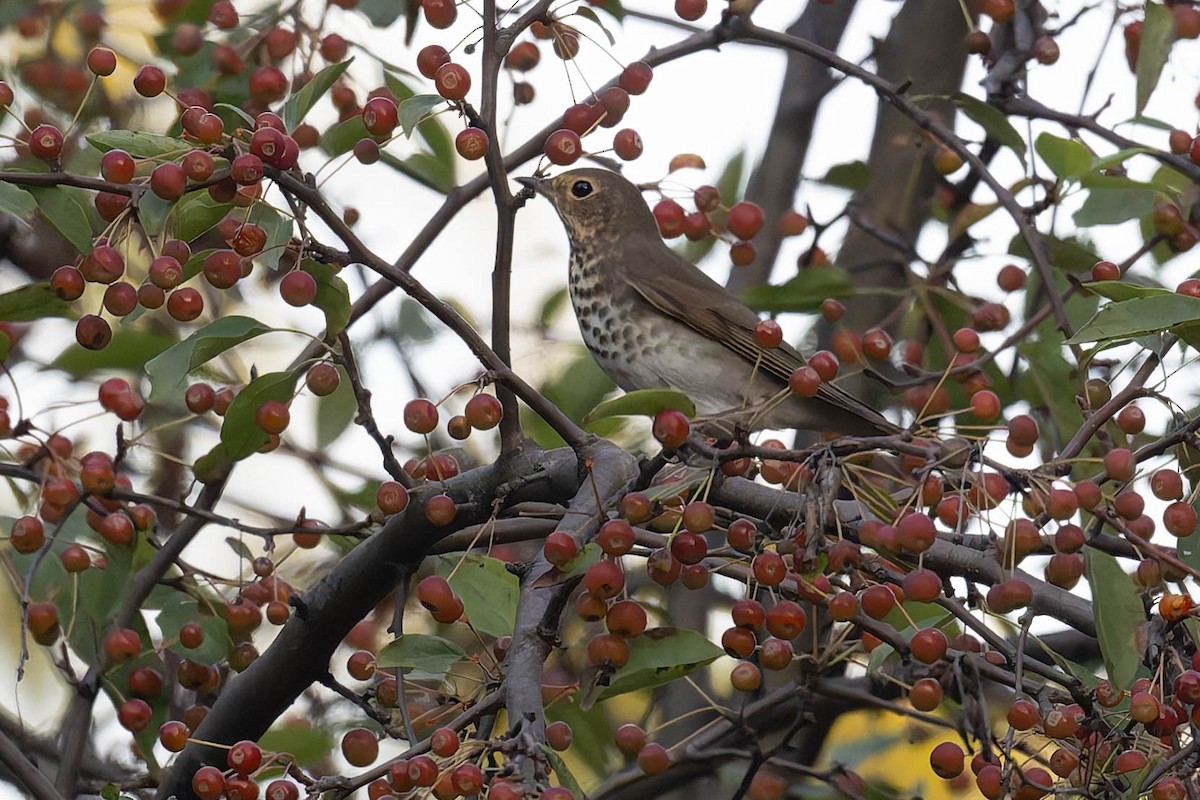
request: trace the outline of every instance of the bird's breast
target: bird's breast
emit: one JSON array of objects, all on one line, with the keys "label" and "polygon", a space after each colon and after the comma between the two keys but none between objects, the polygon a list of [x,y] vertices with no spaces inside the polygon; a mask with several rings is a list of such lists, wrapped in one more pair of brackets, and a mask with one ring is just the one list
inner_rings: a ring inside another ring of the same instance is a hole
[{"label": "bird's breast", "polygon": [[584,343],[604,372],[622,389],[672,389],[688,395],[702,413],[715,413],[777,391],[780,387],[760,374],[752,377],[752,365],[736,356],[722,344],[703,335],[682,322],[655,309],[626,282],[625,270],[607,262],[602,253],[595,259],[585,250],[573,250],[569,276],[569,292]]}]

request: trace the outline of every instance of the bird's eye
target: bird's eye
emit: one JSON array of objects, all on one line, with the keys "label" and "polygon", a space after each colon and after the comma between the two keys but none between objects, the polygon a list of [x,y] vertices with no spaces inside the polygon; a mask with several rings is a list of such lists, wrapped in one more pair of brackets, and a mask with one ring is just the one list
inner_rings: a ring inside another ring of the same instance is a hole
[{"label": "bird's eye", "polygon": [[571,186],[571,193],[577,198],[583,198],[591,194],[593,190],[593,188],[590,182],[585,180],[578,180]]}]

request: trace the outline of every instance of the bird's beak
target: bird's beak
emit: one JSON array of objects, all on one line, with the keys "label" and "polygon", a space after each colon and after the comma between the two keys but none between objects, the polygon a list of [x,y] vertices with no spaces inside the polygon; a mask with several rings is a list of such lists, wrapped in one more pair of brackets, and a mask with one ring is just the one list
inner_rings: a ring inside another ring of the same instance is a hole
[{"label": "bird's beak", "polygon": [[527,188],[531,189],[536,193],[545,195],[548,191],[549,179],[545,177],[521,176],[513,179],[518,183]]}]

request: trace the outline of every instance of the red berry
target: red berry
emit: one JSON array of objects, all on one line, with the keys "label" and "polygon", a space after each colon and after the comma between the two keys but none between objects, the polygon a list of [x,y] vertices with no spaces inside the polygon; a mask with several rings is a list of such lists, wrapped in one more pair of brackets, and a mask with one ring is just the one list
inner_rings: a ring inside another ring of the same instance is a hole
[{"label": "red berry", "polygon": [[543,546],[543,554],[548,562],[558,567],[562,567],[578,555],[578,545],[570,534],[560,531],[554,531],[547,536]]},{"label": "red berry", "polygon": [[419,398],[409,401],[405,406],[403,412],[404,423],[409,430],[418,434],[427,434],[436,429],[438,418],[437,408],[430,400]]},{"label": "red berry", "polygon": [[652,429],[653,436],[665,448],[671,450],[678,449],[687,439],[690,429],[690,424],[686,416],[682,412],[672,409],[665,409],[656,414]]},{"label": "red berry", "polygon": [[432,28],[443,29],[450,27],[457,18],[457,7],[456,0],[423,0],[422,7],[426,20]]},{"label": "red berry", "polygon": [[653,70],[648,64],[639,61],[629,64],[622,72],[619,79],[619,85],[627,92],[632,95],[639,95],[645,92],[653,77]]},{"label": "red berry", "polygon": [[298,269],[294,269],[286,274],[280,282],[279,292],[282,298],[291,306],[300,307],[311,304],[316,296],[318,288],[315,278],[308,272]]},{"label": "red berry", "polygon": [[86,287],[86,282],[81,272],[73,266],[63,266],[56,269],[52,275],[49,283],[51,288],[60,299],[70,302],[79,298],[83,293]]},{"label": "red berry", "polygon": [[49,160],[57,158],[61,153],[63,145],[63,136],[57,127],[47,124],[40,124],[31,131],[29,139],[29,147],[32,154],[42,159]]},{"label": "red berry", "polygon": [[204,302],[198,291],[190,287],[184,287],[176,290],[169,295],[166,303],[169,315],[177,321],[186,322],[196,319],[203,312]]},{"label": "red berry", "polygon": [[125,150],[115,149],[107,152],[101,157],[100,166],[101,174],[106,180],[116,183],[127,184],[133,179],[135,171],[135,163],[132,157]]},{"label": "red berry", "polygon": [[416,60],[418,71],[426,78],[433,79],[440,67],[450,61],[449,55],[445,48],[440,45],[433,44],[423,47],[418,53]]},{"label": "red berry", "polygon": [[78,320],[76,327],[76,340],[83,348],[91,350],[100,350],[104,348],[112,341],[112,331],[107,321],[97,315],[85,315]]},{"label": "red berry", "polygon": [[474,127],[468,127],[457,135],[455,141],[455,147],[460,156],[468,160],[477,160],[485,156],[489,145],[489,138],[484,130]]},{"label": "red berry", "polygon": [[265,400],[255,412],[255,421],[259,428],[268,434],[277,435],[282,433],[287,427],[290,421],[290,413],[287,407],[283,402],[276,400]]},{"label": "red berry", "polygon": [[367,101],[362,110],[362,118],[365,126],[372,135],[379,136],[389,136],[398,123],[398,115],[396,103],[390,97],[377,96]]},{"label": "red berry", "polygon": [[435,86],[439,94],[447,100],[455,101],[464,99],[471,87],[471,78],[466,68],[459,64],[453,62],[449,62],[439,67],[434,78]]},{"label": "red berry", "polygon": [[765,219],[763,211],[757,204],[747,201],[743,201],[734,205],[729,211],[727,225],[729,231],[740,239],[747,240],[752,239],[761,229]]},{"label": "red berry", "polygon": [[243,775],[248,775],[258,769],[262,761],[262,752],[260,748],[254,741],[242,740],[233,745],[227,753],[227,761],[229,768]]},{"label": "red berry", "polygon": [[676,15],[682,19],[688,21],[694,21],[702,17],[707,9],[707,0],[675,0],[674,6]]},{"label": "red berry", "polygon": [[185,193],[187,182],[187,177],[183,169],[180,165],[168,162],[155,167],[150,176],[150,187],[154,194],[167,201],[173,201],[179,199]]},{"label": "red berry", "polygon": [[354,728],[345,733],[341,742],[341,750],[343,755],[352,766],[359,767],[366,767],[375,761],[378,756],[379,748],[379,740],[373,732],[364,728]]},{"label": "red berry", "polygon": [[613,149],[617,156],[623,160],[628,161],[637,159],[643,153],[643,144],[640,136],[635,129],[626,128],[619,131],[614,135],[613,144]]},{"label": "red berry", "polygon": [[579,135],[575,131],[564,128],[553,132],[547,137],[544,147],[544,152],[547,158],[556,165],[563,166],[571,164],[579,158],[583,151],[582,145]]}]

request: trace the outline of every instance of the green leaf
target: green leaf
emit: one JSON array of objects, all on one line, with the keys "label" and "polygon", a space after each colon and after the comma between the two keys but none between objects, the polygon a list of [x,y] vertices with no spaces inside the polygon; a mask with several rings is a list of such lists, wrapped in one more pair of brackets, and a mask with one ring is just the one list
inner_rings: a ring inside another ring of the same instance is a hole
[{"label": "green leaf", "polygon": [[854,191],[865,189],[870,180],[870,169],[864,161],[854,159],[854,161],[833,165],[822,178],[816,178],[818,182]]},{"label": "green leaf", "polygon": [[[176,202],[165,200],[150,192],[146,192],[139,197],[137,203],[137,217],[147,235],[155,237],[165,229],[168,216]],[[208,194],[205,192],[193,192],[192,194]]]},{"label": "green leaf", "polygon": [[398,19],[407,10],[408,0],[361,0],[356,7],[357,11],[361,13],[376,27],[388,27]]},{"label": "green leaf", "polygon": [[285,753],[293,756],[298,764],[304,768],[312,768],[327,761],[330,752],[337,744],[331,732],[322,727],[309,725],[303,720],[282,723],[270,729],[258,739],[258,744],[269,752],[276,753]]},{"label": "green leaf", "polygon": [[994,107],[983,101],[963,93],[954,93],[951,97],[952,101],[961,109],[966,116],[982,127],[988,136],[1014,151],[1024,166],[1027,149],[1024,139],[1013,126],[1005,115]]},{"label": "green leaf", "polygon": [[1081,420],[1080,412],[1070,391],[1064,391],[1063,387],[1072,385],[1073,367],[1063,356],[1061,338],[1048,338],[1040,335],[1036,340],[1020,343],[1018,350],[1028,370],[1021,375],[1029,403],[1049,409],[1052,426],[1044,426],[1043,436],[1051,443],[1061,443],[1066,432],[1075,430]]},{"label": "green leaf", "polygon": [[231,114],[245,124],[248,130],[254,130],[256,122],[252,116],[239,107],[228,103],[219,102],[214,104],[214,109],[221,109]]},{"label": "green leaf", "polygon": [[354,115],[329,129],[322,135],[320,143],[323,150],[331,157],[335,157],[351,151],[356,143],[363,138],[369,138],[370,135],[366,128],[361,115]]},{"label": "green leaf", "polygon": [[317,292],[312,304],[324,312],[326,319],[326,333],[336,335],[345,329],[350,320],[351,306],[348,287],[338,275],[336,270],[333,266],[306,259],[300,263],[300,268],[314,277],[317,284]]},{"label": "green leaf", "polygon": [[27,191],[33,196],[45,220],[82,254],[86,255],[91,252],[93,244],[93,234],[88,214],[80,196],[82,192],[66,186],[32,187]]},{"label": "green leaf", "polygon": [[118,149],[124,150],[134,157],[141,159],[180,155],[188,152],[194,147],[191,143],[177,138],[150,133],[122,130],[92,133],[85,138],[91,145],[102,152]]},{"label": "green leaf", "polygon": [[343,368],[337,367],[341,380],[333,392],[325,396],[317,398],[317,411],[315,423],[317,448],[323,450],[333,443],[355,419],[358,409],[352,386]]},{"label": "green leaf", "polygon": [[260,258],[271,256],[277,259],[291,239],[293,231],[293,219],[285,216],[266,203],[256,203],[252,208],[247,220],[263,228],[266,234],[266,241]]},{"label": "green leaf", "polygon": [[609,686],[600,694],[600,699],[606,699],[628,692],[660,686],[692,673],[723,655],[724,651],[698,632],[687,628],[661,627],[645,631],[642,636],[629,640],[630,658],[626,665],[615,672]]},{"label": "green leaf", "polygon": [[1165,296],[1175,294],[1167,289],[1160,287],[1144,286],[1124,280],[1120,281],[1098,281],[1085,284],[1089,290],[1112,301],[1122,301],[1136,298]]},{"label": "green leaf", "polygon": [[[1087,240],[1074,237],[1059,238],[1042,235],[1042,243],[1048,254],[1051,264],[1057,269],[1075,272],[1089,270],[1100,258]],[[1019,233],[1010,242],[1007,253],[1032,261],[1032,254],[1025,239]]]},{"label": "green leaf", "polygon": [[427,313],[421,304],[407,296],[401,299],[394,332],[399,341],[417,343],[426,342],[432,339],[436,333],[429,323]]},{"label": "green leaf", "polygon": [[1138,298],[1111,303],[1101,308],[1067,343],[1071,344],[1131,338],[1200,322],[1200,298],[1170,292],[1165,294]]},{"label": "green leaf", "polygon": [[[1193,535],[1177,539],[1176,546],[1179,559],[1185,564],[1193,569],[1200,570],[1200,537]],[[1200,513],[1200,496],[1192,501],[1193,509]]]},{"label": "green leaf", "polygon": [[254,418],[259,408],[266,400],[275,400],[286,403],[291,400],[295,392],[295,385],[302,372],[299,368],[291,371],[270,373],[255,378],[237,394],[223,418],[221,428],[222,455],[235,461],[248,457],[258,451],[269,439],[268,435],[261,429]]},{"label": "green leaf", "polygon": [[1123,570],[1115,557],[1094,548],[1085,548],[1086,576],[1091,589],[1095,622],[1099,644],[1108,677],[1117,686],[1127,686],[1132,681],[1142,657],[1138,642],[1138,633],[1146,618],[1142,602],[1132,578]]},{"label": "green leaf", "polygon": [[584,418],[585,423],[614,416],[642,416],[653,417],[662,410],[669,409],[679,410],[691,419],[696,413],[694,403],[684,394],[671,390],[652,390],[648,389],[628,392],[621,396],[602,402],[593,408]]},{"label": "green leaf", "polygon": [[1152,211],[1157,200],[1157,192],[1145,189],[1115,190],[1094,189],[1089,191],[1083,205],[1073,214],[1073,220],[1076,226],[1085,228],[1098,225],[1120,224],[1140,217]]},{"label": "green leaf", "polygon": [[[415,127],[416,131],[429,147],[435,160],[441,163],[443,171],[450,175],[452,186],[457,156],[452,137],[446,127],[436,115],[426,115]],[[395,72],[388,70],[384,72],[385,84],[400,105],[416,96],[416,92]],[[349,136],[348,132],[342,136]],[[349,146],[353,147],[353,140]]]},{"label": "green leaf", "polygon": [[463,558],[441,556],[435,568],[438,573],[449,580],[450,586],[462,601],[468,618],[475,629],[496,637],[512,635],[515,624],[520,580],[508,570],[504,561],[469,552]]},{"label": "green leaf", "polygon": [[853,294],[854,289],[850,274],[841,268],[820,266],[802,269],[795,277],[783,284],[751,286],[742,292],[742,300],[754,310],[773,312],[815,312],[826,298],[847,296]]},{"label": "green leaf", "polygon": [[1145,19],[1142,26],[1136,69],[1136,92],[1135,115],[1140,116],[1156,87],[1170,52],[1174,34],[1174,24],[1172,11],[1162,4],[1147,2],[1145,6]]},{"label": "green leaf", "polygon": [[0,320],[11,322],[24,322],[51,317],[73,317],[74,313],[70,304],[58,297],[47,283],[43,282],[23,286],[0,295]]},{"label": "green leaf", "polygon": [[1133,147],[1122,149],[1108,155],[1096,159],[1092,165],[1092,171],[1098,171],[1108,169],[1114,166],[1121,165],[1130,158],[1135,155],[1155,152],[1149,148],[1143,147]]},{"label": "green leaf", "polygon": [[620,0],[604,0],[597,7],[613,16],[618,21],[622,21],[625,16],[625,11]]},{"label": "green leaf", "polygon": [[188,338],[164,351],[146,364],[146,371],[150,377],[152,385],[150,401],[158,400],[181,389],[188,373],[192,370],[240,343],[276,330],[254,319],[241,316],[230,316],[216,320],[191,334]]},{"label": "green leaf", "polygon": [[612,33],[605,27],[594,10],[586,6],[579,6],[576,10],[576,15],[583,17],[594,23],[603,33],[609,42],[610,47],[616,45],[616,40]]},{"label": "green leaf", "polygon": [[[204,664],[218,664],[226,658],[232,645],[226,622],[215,614],[213,608],[202,603],[186,593],[160,586],[151,591],[152,606],[161,609],[155,621],[162,633],[168,648],[182,656]],[[180,628],[189,623],[197,623],[204,632],[204,639],[198,648],[191,649],[184,647],[178,640]],[[213,604],[221,601],[217,598],[212,598]]]},{"label": "green leaf", "polygon": [[222,203],[215,200],[205,191],[198,191],[188,193],[177,202],[173,216],[172,235],[176,238],[189,243],[212,228],[233,209],[232,203]]},{"label": "green leaf", "polygon": [[717,180],[715,185],[718,190],[720,197],[727,199],[737,197],[741,194],[745,165],[745,150],[739,150],[726,164]]},{"label": "green leaf", "polygon": [[404,159],[400,159],[385,151],[381,155],[381,161],[401,173],[444,195],[454,187],[454,170],[452,166],[425,152],[417,152]]},{"label": "green leaf", "polygon": [[140,372],[146,369],[147,362],[173,345],[177,340],[172,333],[118,326],[114,331],[112,341],[109,346],[100,351],[87,350],[76,344],[69,345],[51,364],[51,368],[62,370],[76,376],[85,376],[99,371],[114,370],[128,370]]},{"label": "green leaf", "polygon": [[1048,133],[1041,133],[1035,141],[1035,150],[1050,169],[1061,179],[1071,179],[1080,177],[1090,169],[1092,164],[1092,155],[1090,150],[1078,141],[1054,136]]},{"label": "green leaf", "polygon": [[449,668],[467,655],[457,644],[437,636],[422,634],[403,634],[385,646],[376,657],[376,666],[385,668],[396,667],[411,671],[411,676],[419,680],[444,678]]},{"label": "green leaf", "polygon": [[32,195],[23,188],[0,181],[0,211],[13,216],[28,224],[37,205]]},{"label": "green leaf", "polygon": [[583,798],[587,796],[585,792],[574,776],[561,755],[548,745],[543,743],[540,747],[549,762],[553,775],[557,778],[559,785],[569,790],[574,797]]},{"label": "green leaf", "polygon": [[410,137],[417,124],[436,108],[445,104],[445,99],[435,94],[419,94],[401,101],[398,108],[399,116],[399,123],[405,136]]},{"label": "green leaf", "polygon": [[296,125],[303,121],[311,109],[328,91],[355,59],[351,58],[345,61],[329,65],[313,76],[311,80],[285,102],[282,115],[288,130],[294,129]]}]

